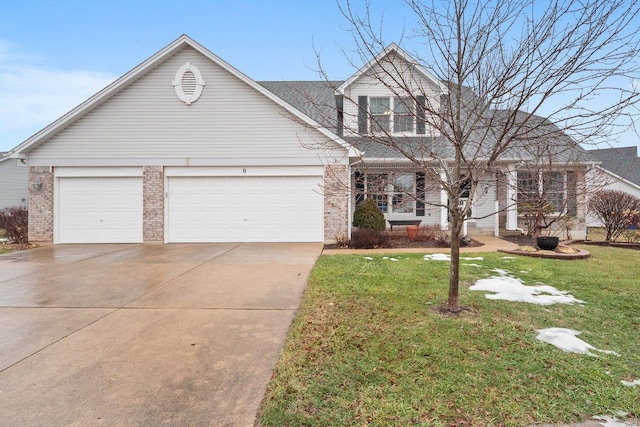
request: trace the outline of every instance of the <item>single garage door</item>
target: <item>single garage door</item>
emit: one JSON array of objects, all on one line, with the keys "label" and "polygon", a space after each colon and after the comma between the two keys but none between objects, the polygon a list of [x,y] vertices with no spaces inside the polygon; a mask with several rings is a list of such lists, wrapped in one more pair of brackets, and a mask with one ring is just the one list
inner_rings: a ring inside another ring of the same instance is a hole
[{"label": "single garage door", "polygon": [[323,242],[323,197],[320,191],[321,176],[300,176],[202,177],[174,177],[168,177],[168,200],[167,241],[173,242]]},{"label": "single garage door", "polygon": [[143,189],[141,177],[63,177],[58,179],[58,243],[139,243],[143,241]]}]

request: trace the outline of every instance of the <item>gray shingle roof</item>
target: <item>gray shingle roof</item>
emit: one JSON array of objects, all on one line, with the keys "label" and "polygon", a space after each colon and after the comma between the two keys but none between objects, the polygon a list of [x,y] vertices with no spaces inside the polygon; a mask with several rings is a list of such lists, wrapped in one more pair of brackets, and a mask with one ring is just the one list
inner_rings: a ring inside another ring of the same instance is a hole
[{"label": "gray shingle roof", "polygon": [[336,102],[334,93],[336,88],[342,84],[342,81],[260,81],[259,84],[300,111],[331,131],[335,133],[337,120]]},{"label": "gray shingle roof", "polygon": [[[550,157],[554,163],[598,162],[584,150],[573,140],[548,120],[522,112],[516,116],[515,122],[521,126],[520,137],[500,156],[501,160],[525,161],[538,160]],[[335,91],[343,82],[339,81],[263,81],[258,83],[300,111],[331,131],[337,132],[337,117]],[[429,158],[452,159],[454,154],[453,147],[442,137],[393,137],[393,143],[398,149],[392,147],[391,141],[379,137],[359,136],[343,138],[348,142],[365,153],[364,158],[375,159],[404,158],[402,151],[417,158]],[[471,131],[465,154],[471,158],[488,158],[496,140],[496,135],[504,129],[506,121],[514,116],[507,110],[494,110],[482,118],[482,123]],[[551,141],[551,144],[535,144],[542,140]]]},{"label": "gray shingle roof", "polygon": [[631,146],[629,147],[612,148],[595,150],[589,150],[590,154],[602,161],[601,167],[640,186],[640,158],[638,158],[637,147]]}]

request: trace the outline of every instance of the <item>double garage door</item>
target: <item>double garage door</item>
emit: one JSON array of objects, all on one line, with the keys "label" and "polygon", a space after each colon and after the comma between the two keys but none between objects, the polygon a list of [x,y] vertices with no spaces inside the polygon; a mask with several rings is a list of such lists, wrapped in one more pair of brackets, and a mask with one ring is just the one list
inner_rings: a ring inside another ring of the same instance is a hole
[{"label": "double garage door", "polygon": [[[323,176],[316,174],[278,175],[277,170],[263,169],[261,176],[205,176],[201,170],[196,176],[185,175],[180,168],[169,168],[169,173],[165,179],[165,242],[323,242],[323,199],[320,186]],[[57,243],[137,243],[143,241],[143,179],[140,172],[131,168],[128,173],[135,176],[76,176],[82,172],[60,173],[57,177]]]}]

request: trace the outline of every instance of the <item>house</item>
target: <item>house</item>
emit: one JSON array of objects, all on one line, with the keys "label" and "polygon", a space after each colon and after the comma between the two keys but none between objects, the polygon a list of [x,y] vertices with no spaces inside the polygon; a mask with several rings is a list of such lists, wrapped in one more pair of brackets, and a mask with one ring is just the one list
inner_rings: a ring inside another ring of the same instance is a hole
[{"label": "house", "polygon": [[[322,242],[350,233],[352,211],[360,200],[373,196],[389,222],[415,221],[447,228],[447,195],[420,171],[411,167],[399,152],[374,142],[380,126],[404,139],[405,152],[426,158],[425,147],[447,153],[446,145],[420,117],[420,102],[438,103],[445,91],[444,85],[420,67],[398,47],[393,44],[348,80],[335,82],[255,82],[187,36],[182,36],[88,100],[18,146],[12,155],[29,165],[29,240],[54,243],[195,242]],[[520,165],[540,157],[524,143],[506,155],[498,169],[482,172],[480,190],[473,197],[468,223],[470,232],[496,233],[501,229],[519,229],[518,185],[544,188],[558,210],[575,209],[574,215],[585,216],[584,201],[576,190],[583,181],[585,170],[597,163],[582,150],[552,124],[542,122],[535,127],[553,135],[561,151],[552,171],[518,169]],[[411,104],[372,77],[383,60],[411,74],[420,101]]]},{"label": "house", "polygon": [[[638,158],[637,147],[633,146],[624,147],[601,149],[588,150],[587,152],[602,163],[592,170],[589,177],[592,187],[601,189],[622,191],[640,199],[640,158]],[[587,215],[587,225],[591,227],[597,227],[602,226],[601,220],[592,214]]]},{"label": "house", "polygon": [[20,160],[9,158],[7,153],[0,153],[0,210],[9,207],[27,207],[28,194],[27,183],[27,179],[28,171],[26,165]]}]

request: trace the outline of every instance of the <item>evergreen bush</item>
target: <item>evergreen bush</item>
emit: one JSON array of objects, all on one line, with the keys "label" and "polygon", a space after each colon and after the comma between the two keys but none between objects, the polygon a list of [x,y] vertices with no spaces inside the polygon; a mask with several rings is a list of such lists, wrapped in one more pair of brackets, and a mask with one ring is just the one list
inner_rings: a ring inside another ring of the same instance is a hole
[{"label": "evergreen bush", "polygon": [[382,212],[378,207],[374,199],[368,198],[356,207],[354,214],[353,226],[360,228],[367,228],[379,231],[384,231],[386,228],[386,221]]}]

